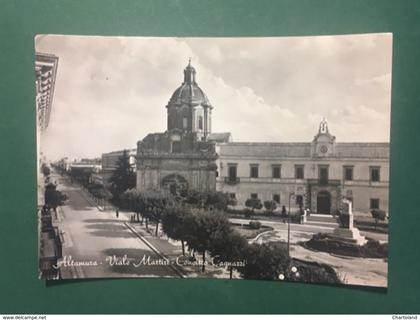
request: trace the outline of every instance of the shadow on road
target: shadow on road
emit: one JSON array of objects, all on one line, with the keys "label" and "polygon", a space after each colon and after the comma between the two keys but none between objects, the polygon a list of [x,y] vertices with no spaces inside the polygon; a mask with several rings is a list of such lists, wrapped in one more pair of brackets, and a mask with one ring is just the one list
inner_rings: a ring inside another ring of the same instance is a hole
[{"label": "shadow on road", "polygon": [[[116,220],[106,219],[108,220],[104,222],[102,219],[101,223],[88,222],[85,228],[93,230],[89,234],[99,237],[114,238],[135,238],[135,235],[128,229],[123,225],[122,225],[120,221]],[[89,219],[94,221],[98,219]]]},{"label": "shadow on road", "polygon": [[127,228],[123,225],[119,223],[112,223],[108,222],[106,223],[92,223],[87,225],[86,228],[91,229],[97,229],[111,231],[118,231],[127,230]]},{"label": "shadow on road", "polygon": [[122,231],[115,231],[117,230],[112,231],[98,230],[100,231],[96,231],[90,232],[91,235],[99,237],[114,238],[134,238],[135,236],[131,233],[129,231],[125,231],[121,230]]},{"label": "shadow on road", "polygon": [[99,223],[99,224],[112,222],[113,223],[122,222],[125,220],[121,219],[117,219],[118,218],[114,219],[84,219],[83,222],[88,223]]}]

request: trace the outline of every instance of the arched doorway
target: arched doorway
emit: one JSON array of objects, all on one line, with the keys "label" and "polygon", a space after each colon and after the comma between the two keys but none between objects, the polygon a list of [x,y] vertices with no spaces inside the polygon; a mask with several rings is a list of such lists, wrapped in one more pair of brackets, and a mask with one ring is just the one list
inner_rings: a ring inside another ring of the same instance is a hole
[{"label": "arched doorway", "polygon": [[327,191],[320,191],[317,196],[317,213],[326,214],[330,214],[331,212],[331,196],[329,192]]},{"label": "arched doorway", "polygon": [[182,176],[177,174],[172,174],[165,176],[162,180],[162,187],[166,190],[173,195],[180,195],[180,193],[188,188],[188,183],[186,179]]}]

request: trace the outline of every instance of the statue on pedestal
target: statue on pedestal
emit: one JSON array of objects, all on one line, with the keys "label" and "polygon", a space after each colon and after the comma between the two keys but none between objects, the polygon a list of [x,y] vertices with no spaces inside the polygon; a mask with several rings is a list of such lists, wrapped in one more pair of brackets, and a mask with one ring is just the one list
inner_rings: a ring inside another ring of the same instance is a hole
[{"label": "statue on pedestal", "polygon": [[334,229],[332,236],[337,239],[343,241],[348,242],[359,245],[364,245],[367,241],[365,237],[361,235],[358,228],[354,227],[354,218],[352,210],[352,202],[347,199],[343,199],[342,202],[343,206],[343,210],[341,214],[348,217],[348,225],[339,227]]}]

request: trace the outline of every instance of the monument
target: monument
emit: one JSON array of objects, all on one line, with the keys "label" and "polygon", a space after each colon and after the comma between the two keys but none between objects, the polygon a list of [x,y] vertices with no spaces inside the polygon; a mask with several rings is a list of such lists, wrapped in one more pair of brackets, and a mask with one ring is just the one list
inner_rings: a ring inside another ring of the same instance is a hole
[{"label": "monument", "polygon": [[343,227],[343,226],[338,227],[334,229],[332,236],[334,238],[342,241],[347,242],[361,246],[365,244],[367,241],[365,237],[361,235],[358,228],[354,227],[354,218],[352,210],[352,202],[347,199],[342,199],[343,210],[342,214],[348,216],[348,226]]}]

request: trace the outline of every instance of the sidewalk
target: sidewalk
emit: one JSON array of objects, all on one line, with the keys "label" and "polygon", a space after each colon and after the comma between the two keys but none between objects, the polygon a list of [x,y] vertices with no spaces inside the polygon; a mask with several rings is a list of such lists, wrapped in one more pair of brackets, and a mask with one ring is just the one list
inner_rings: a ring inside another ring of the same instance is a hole
[{"label": "sidewalk", "polygon": [[[184,277],[193,278],[222,278],[229,279],[229,271],[225,268],[214,266],[211,262],[212,259],[208,253],[206,253],[206,261],[205,272],[201,272],[202,266],[202,253],[196,253],[196,261],[188,261],[182,254],[182,246],[180,241],[175,241],[167,237],[159,227],[158,236],[155,236],[155,224],[149,222],[149,230],[146,229],[145,225],[137,222],[131,222],[130,219],[131,213],[126,213],[125,217],[129,219],[125,223],[139,238],[143,238],[147,244],[148,243],[161,255],[165,258],[173,262],[174,266]],[[233,274],[233,278],[239,278],[238,272],[234,270]],[[185,250],[186,256],[189,256],[188,248],[185,244]]]}]

